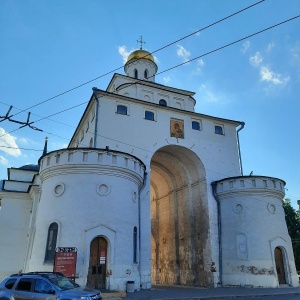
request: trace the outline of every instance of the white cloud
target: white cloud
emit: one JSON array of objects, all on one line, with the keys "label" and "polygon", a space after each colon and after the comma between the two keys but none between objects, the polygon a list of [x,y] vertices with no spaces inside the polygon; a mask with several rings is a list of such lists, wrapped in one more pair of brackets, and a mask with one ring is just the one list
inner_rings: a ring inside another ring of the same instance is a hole
[{"label": "white cloud", "polygon": [[123,62],[125,64],[129,55],[132,51],[127,51],[126,46],[119,46],[118,49],[119,54],[122,56]]},{"label": "white cloud", "polygon": [[197,60],[196,63],[196,70],[194,71],[195,75],[201,75],[204,68],[205,64],[204,60],[201,58]]},{"label": "white cloud", "polygon": [[4,157],[1,155],[0,156],[0,164],[3,165],[7,165],[8,164],[8,160]]},{"label": "white cloud", "polygon": [[198,59],[197,62],[197,67],[198,69],[202,69],[204,67],[205,63],[203,60],[204,59]]},{"label": "white cloud", "polygon": [[[250,56],[249,61],[252,66],[256,68],[259,68],[259,73],[260,81],[269,83],[275,85],[285,85],[289,82],[290,78],[289,76],[284,77],[281,73],[276,73],[270,69],[267,65],[263,64],[263,57],[260,52],[256,52],[254,56]],[[275,45],[275,43],[273,42],[268,44],[266,52],[270,52]]]},{"label": "white cloud", "polygon": [[299,43],[295,45],[295,46],[290,49],[291,57],[292,55],[293,62],[300,62],[300,41]]},{"label": "white cloud", "polygon": [[28,140],[26,138],[22,137],[21,138],[17,138],[18,142],[22,144],[28,145]]},{"label": "white cloud", "polygon": [[10,155],[17,157],[21,155],[21,152],[16,143],[16,137],[14,137],[8,133],[2,128],[0,126],[0,150]]},{"label": "white cloud", "polygon": [[290,62],[292,66],[292,69],[295,70],[297,78],[298,78],[298,82],[300,82],[300,41],[298,41],[290,50],[291,59]]},{"label": "white cloud", "polygon": [[[134,51],[137,49],[133,49],[129,51],[127,51],[126,46],[119,46],[118,49],[119,54],[122,56],[123,61],[124,65],[127,61],[128,56]],[[154,59],[155,62],[158,63],[158,60],[156,56],[152,55]]]},{"label": "white cloud", "polygon": [[166,84],[169,83],[170,83],[171,79],[169,76],[165,76],[164,78],[163,76],[163,80]]},{"label": "white cloud", "polygon": [[177,55],[181,58],[182,58],[184,62],[190,61],[189,60],[189,58],[191,54],[189,51],[182,46],[181,45],[177,45],[178,49],[177,50]]},{"label": "white cloud", "polygon": [[250,41],[245,41],[242,46],[241,51],[242,53],[246,53],[247,51],[250,47],[251,46]]},{"label": "white cloud", "polygon": [[202,99],[207,102],[214,103],[216,103],[220,101],[219,97],[204,84],[201,84],[199,91]]},{"label": "white cloud", "polygon": [[256,67],[260,66],[261,62],[262,64],[263,59],[262,54],[261,56],[260,52],[256,52],[255,55],[251,56],[250,55],[249,61],[252,66]]},{"label": "white cloud", "polygon": [[273,41],[271,44],[270,42],[267,46],[266,52],[269,52],[267,53],[272,52],[270,51],[274,48],[275,44]]},{"label": "white cloud", "polygon": [[276,85],[285,85],[290,79],[290,77],[288,76],[284,78],[282,78],[282,75],[274,72],[269,69],[268,67],[264,66],[260,68],[260,80],[272,83]]}]

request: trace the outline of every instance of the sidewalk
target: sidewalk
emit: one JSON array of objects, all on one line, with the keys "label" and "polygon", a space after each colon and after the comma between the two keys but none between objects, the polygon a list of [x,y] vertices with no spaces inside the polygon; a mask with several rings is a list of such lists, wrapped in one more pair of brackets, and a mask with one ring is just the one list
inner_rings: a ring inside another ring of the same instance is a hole
[{"label": "sidewalk", "polygon": [[118,300],[116,299],[127,300],[185,300],[183,299],[192,300],[200,300],[209,299],[213,300],[222,299],[236,299],[240,298],[253,296],[258,297],[277,295],[300,295],[300,287],[294,288],[290,287],[272,288],[242,288],[238,287],[218,288],[210,288],[190,287],[168,286],[161,286],[155,285],[149,290],[144,290],[136,291],[132,293],[123,293],[123,295],[111,295],[112,297],[109,296],[109,294],[103,293],[103,299]]}]

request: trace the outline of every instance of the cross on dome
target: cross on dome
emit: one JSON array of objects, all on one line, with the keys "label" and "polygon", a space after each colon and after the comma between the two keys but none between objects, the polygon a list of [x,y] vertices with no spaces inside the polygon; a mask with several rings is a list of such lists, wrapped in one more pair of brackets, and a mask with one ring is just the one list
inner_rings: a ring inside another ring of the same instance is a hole
[{"label": "cross on dome", "polygon": [[140,50],[142,50],[142,48],[143,44],[147,43],[143,41],[142,36],[140,36],[140,40],[137,40],[138,43],[140,43]]}]

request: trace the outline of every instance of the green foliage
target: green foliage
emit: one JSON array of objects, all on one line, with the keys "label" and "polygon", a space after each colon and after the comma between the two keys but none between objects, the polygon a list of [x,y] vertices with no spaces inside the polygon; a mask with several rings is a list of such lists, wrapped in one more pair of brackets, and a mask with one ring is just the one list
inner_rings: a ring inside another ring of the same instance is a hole
[{"label": "green foliage", "polygon": [[293,208],[291,204],[290,199],[287,199],[283,200],[283,206],[285,213],[285,217],[288,230],[290,236],[292,240],[292,243],[294,254],[296,266],[297,271],[300,271],[300,217],[297,211]]}]

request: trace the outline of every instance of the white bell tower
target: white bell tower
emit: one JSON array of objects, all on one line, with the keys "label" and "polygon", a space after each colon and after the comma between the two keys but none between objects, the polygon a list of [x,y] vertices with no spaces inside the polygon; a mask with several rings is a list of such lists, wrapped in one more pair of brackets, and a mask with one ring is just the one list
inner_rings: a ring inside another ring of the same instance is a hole
[{"label": "white bell tower", "polygon": [[152,57],[151,53],[147,51],[142,49],[142,42],[143,44],[142,37],[141,38],[138,42],[140,42],[140,49],[133,52],[129,55],[126,63],[124,67],[124,70],[127,75],[134,78],[141,80],[147,80],[153,82],[155,82],[155,77],[157,70],[158,69],[153,56]]}]

